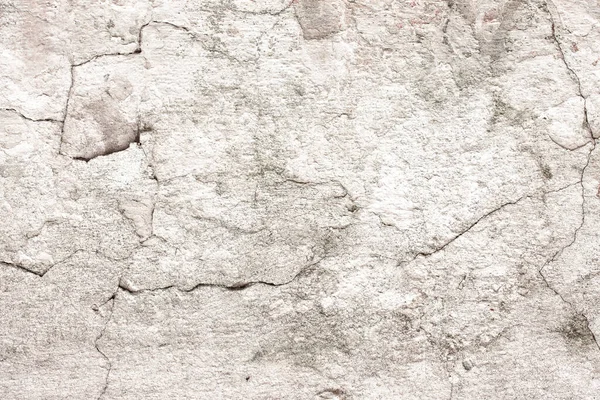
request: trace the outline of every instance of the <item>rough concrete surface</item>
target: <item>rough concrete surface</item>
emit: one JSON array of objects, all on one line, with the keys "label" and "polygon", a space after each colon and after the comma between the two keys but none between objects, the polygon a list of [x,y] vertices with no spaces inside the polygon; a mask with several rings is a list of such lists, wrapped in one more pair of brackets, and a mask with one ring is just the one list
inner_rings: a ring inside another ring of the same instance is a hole
[{"label": "rough concrete surface", "polygon": [[470,399],[600,399],[600,145],[600,2],[591,0],[0,0],[0,400],[70,399]]}]

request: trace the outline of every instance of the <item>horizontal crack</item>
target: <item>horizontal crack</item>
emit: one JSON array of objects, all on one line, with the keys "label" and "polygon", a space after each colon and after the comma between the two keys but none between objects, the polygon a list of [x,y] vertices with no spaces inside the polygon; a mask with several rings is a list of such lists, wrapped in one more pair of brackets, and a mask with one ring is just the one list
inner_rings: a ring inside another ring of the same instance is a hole
[{"label": "horizontal crack", "polygon": [[308,272],[315,266],[319,264],[325,257],[322,257],[303,268],[290,279],[287,281],[280,283],[275,283],[261,280],[236,283],[231,285],[207,283],[199,283],[190,288],[184,288],[174,285],[168,285],[163,287],[140,289],[135,289],[123,281],[124,280],[119,278],[118,289],[133,295],[150,292],[170,290],[176,290],[186,294],[202,288],[209,288],[209,287],[222,289],[228,291],[240,291],[256,285],[261,285],[273,287],[280,287],[288,285],[304,274]]},{"label": "horizontal crack", "polygon": [[282,14],[289,9],[292,5],[298,1],[299,0],[290,0],[282,9],[275,11],[262,11],[258,12],[248,11],[236,9],[230,10],[241,14],[256,15],[278,16]]}]

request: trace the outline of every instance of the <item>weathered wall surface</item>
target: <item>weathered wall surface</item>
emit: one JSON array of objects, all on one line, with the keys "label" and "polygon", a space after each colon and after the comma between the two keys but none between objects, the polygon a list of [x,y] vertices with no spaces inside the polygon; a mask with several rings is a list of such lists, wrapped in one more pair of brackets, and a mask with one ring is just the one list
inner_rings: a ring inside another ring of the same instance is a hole
[{"label": "weathered wall surface", "polygon": [[0,0],[0,399],[16,399],[600,399],[600,116],[600,4],[595,0],[306,0]]}]

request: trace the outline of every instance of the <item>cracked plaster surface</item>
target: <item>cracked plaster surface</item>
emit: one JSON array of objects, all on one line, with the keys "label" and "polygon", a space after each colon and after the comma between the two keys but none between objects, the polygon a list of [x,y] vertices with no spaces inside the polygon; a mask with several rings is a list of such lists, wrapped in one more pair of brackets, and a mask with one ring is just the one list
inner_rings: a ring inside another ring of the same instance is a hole
[{"label": "cracked plaster surface", "polygon": [[600,95],[600,6],[595,0],[261,0],[149,0],[77,1],[0,0],[0,399],[600,399]]}]

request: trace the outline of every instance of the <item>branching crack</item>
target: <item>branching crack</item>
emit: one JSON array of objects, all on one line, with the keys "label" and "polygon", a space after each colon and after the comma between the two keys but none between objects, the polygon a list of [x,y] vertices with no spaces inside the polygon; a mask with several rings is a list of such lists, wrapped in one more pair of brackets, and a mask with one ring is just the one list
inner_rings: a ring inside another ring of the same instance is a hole
[{"label": "branching crack", "polygon": [[[427,258],[443,250],[472,229],[482,221],[485,219],[511,205],[515,205],[528,198],[539,196],[543,196],[562,191],[576,185],[581,184],[581,180],[576,182],[566,185],[557,189],[545,191],[540,194],[533,193],[524,195],[513,201],[509,201],[501,205],[486,213],[473,222],[467,227],[440,246],[431,251],[422,251],[415,254],[410,260],[398,262],[398,265],[405,265],[410,263],[421,257]],[[582,174],[585,169],[584,167]]]},{"label": "branching crack", "polygon": [[589,320],[585,314],[577,309],[574,304],[566,299],[558,290],[551,286],[544,273],[544,269],[553,262],[557,261],[564,252],[565,251],[576,243],[578,234],[585,224],[586,199],[584,182],[585,172],[590,163],[592,153],[596,146],[596,142],[592,138],[593,146],[588,155],[587,161],[581,172],[581,177],[579,183],[581,187],[581,194],[582,198],[581,205],[581,219],[580,223],[575,230],[572,238],[570,242],[555,252],[551,258],[538,269],[538,273],[547,287],[580,316],[586,321],[586,327],[595,343],[596,347],[600,350],[600,344],[591,328]]},{"label": "branching crack", "polygon": [[544,273],[544,269],[553,262],[557,261],[564,252],[576,243],[579,232],[585,224],[586,206],[585,186],[584,182],[586,170],[590,164],[592,155],[596,147],[596,138],[589,122],[587,106],[587,98],[584,94],[579,76],[569,64],[565,56],[565,53],[556,32],[556,25],[552,13],[548,10],[551,21],[552,37],[560,54],[566,68],[576,83],[578,88],[578,95],[584,100],[584,107],[583,111],[584,117],[583,125],[590,135],[590,141],[593,145],[588,153],[586,163],[582,169],[579,182],[581,189],[581,220],[574,232],[571,241],[553,254],[553,256],[543,265],[539,268],[538,273],[547,287],[580,316],[586,321],[586,326],[599,351],[600,349],[600,344],[591,328],[588,317],[582,312],[578,311],[574,304],[566,299],[558,290],[551,286]]},{"label": "branching crack", "polygon": [[586,323],[586,328],[588,331],[598,350],[600,351],[600,343],[596,337],[592,329],[591,328],[589,320],[587,316],[582,312],[578,311],[574,304],[566,299],[560,292],[551,286],[546,277],[543,273],[542,269],[539,269],[538,272],[545,285],[557,296],[566,304],[578,315],[583,318]]},{"label": "branching crack", "polygon": [[[242,64],[240,60],[234,57],[224,50],[218,49],[217,45],[209,46],[199,38],[199,36],[187,27],[179,25],[166,21],[151,20],[141,25],[139,30],[136,48],[132,51],[128,52],[120,52],[100,54],[94,56],[86,60],[76,63],[72,63],[70,68],[71,78],[71,82],[67,94],[62,120],[42,119],[44,120],[34,120],[26,117],[18,113],[25,118],[34,121],[52,121],[62,124],[61,135],[61,149],[64,141],[65,126],[75,83],[75,69],[91,62],[105,57],[124,56],[130,56],[142,53],[142,46],[144,29],[152,24],[166,25],[184,31],[189,34],[192,39],[197,40],[206,51],[220,55],[228,60]],[[127,146],[123,146],[88,157],[70,157],[75,160],[87,162],[95,158],[108,155],[125,150],[129,147],[129,144],[134,143],[140,144],[140,131],[139,128],[137,134]],[[60,149],[59,154],[69,156]],[[13,108],[7,110],[15,111]],[[291,2],[286,9],[292,4]]]}]

